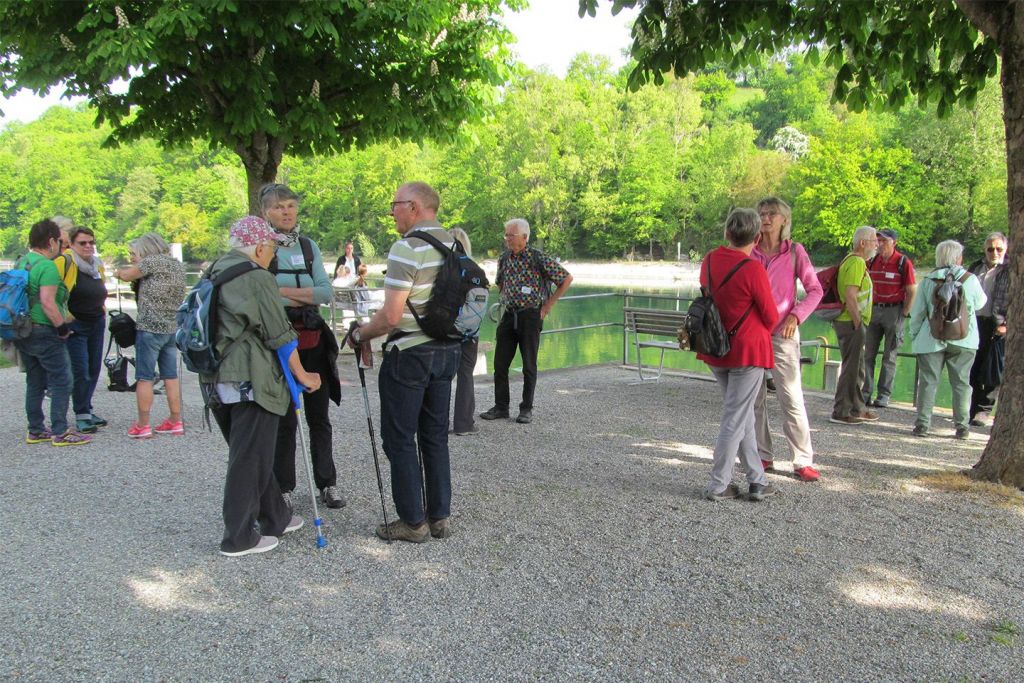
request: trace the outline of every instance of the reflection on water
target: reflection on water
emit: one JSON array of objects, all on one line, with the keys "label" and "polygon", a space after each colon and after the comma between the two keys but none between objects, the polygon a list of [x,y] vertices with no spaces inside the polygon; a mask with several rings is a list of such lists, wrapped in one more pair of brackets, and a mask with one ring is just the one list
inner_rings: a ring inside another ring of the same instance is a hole
[{"label": "reflection on water", "polygon": [[[620,326],[543,335],[539,361],[540,370],[623,361],[623,334]],[[623,297],[616,296],[576,300],[560,300],[545,322],[545,330],[605,322],[623,322]],[[614,291],[630,293],[629,305],[652,308],[676,308],[678,302],[651,298],[652,294],[685,297],[693,297],[693,288],[667,289],[612,288],[574,285],[570,290],[569,295],[591,294]],[[909,403],[913,400],[915,373],[914,358],[899,358],[892,400]],[[665,356],[665,367],[710,374],[706,366],[691,353],[668,351]],[[830,324],[811,316],[799,329],[803,341],[825,336],[829,344],[836,344],[836,337]],[[804,388],[822,390],[823,354],[816,365],[803,367]],[[493,343],[496,324],[487,319],[481,331],[481,348],[486,350],[488,371],[493,370]],[[937,405],[947,407],[951,406],[951,394],[948,381],[944,379],[936,397]],[[646,364],[658,364],[658,349],[643,349],[643,357]],[[910,340],[905,339],[901,352],[910,353]],[[634,349],[629,347],[628,362],[634,362]],[[838,351],[831,351],[831,358],[838,360]],[[880,357],[876,364],[876,377],[880,366]],[[518,355],[513,365],[518,370]]]}]

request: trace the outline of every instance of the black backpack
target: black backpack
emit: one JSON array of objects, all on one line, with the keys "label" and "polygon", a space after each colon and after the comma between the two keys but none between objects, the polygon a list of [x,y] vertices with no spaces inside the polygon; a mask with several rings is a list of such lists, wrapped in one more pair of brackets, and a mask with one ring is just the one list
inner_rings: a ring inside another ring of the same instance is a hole
[{"label": "black backpack", "polygon": [[[713,299],[713,287],[710,262],[711,258],[710,252],[705,260],[707,265],[708,283],[707,291],[701,286],[701,296],[693,300],[689,306],[684,324],[678,331],[680,348],[693,350],[699,353],[716,358],[721,358],[728,354],[731,349],[730,337],[734,335],[743,323],[752,309],[752,303],[730,331],[726,331],[722,322],[720,313]],[[723,287],[741,267],[752,259],[745,258],[734,266],[726,275],[719,287]]]},{"label": "black backpack", "polygon": [[486,311],[489,282],[482,268],[466,255],[457,239],[450,247],[425,231],[415,230],[406,235],[406,239],[414,237],[424,240],[442,254],[443,261],[438,271],[424,315],[420,316],[409,301],[407,305],[423,332],[433,339],[463,341],[476,337]]}]

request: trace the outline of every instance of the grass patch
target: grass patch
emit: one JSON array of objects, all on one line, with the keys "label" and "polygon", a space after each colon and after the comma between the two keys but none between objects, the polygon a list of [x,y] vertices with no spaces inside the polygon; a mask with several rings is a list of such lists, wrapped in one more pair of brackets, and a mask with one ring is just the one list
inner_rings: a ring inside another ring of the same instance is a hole
[{"label": "grass patch", "polygon": [[1024,494],[1015,488],[999,484],[974,480],[958,471],[946,471],[922,475],[915,480],[921,485],[937,491],[975,494],[988,500],[999,507],[1024,507]]},{"label": "grass patch", "polygon": [[1019,629],[1013,621],[1006,620],[996,624],[991,635],[992,642],[1009,647],[1014,646],[1019,633]]}]

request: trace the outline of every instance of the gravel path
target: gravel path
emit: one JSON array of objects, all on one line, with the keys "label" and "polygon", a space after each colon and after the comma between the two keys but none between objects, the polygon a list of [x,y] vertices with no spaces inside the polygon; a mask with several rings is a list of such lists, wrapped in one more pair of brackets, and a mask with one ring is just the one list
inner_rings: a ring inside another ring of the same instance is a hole
[{"label": "gravel path", "polygon": [[[0,590],[0,680],[530,681],[725,680],[1020,680],[1024,674],[1023,636],[1008,633],[1024,627],[1024,508],[1000,507],[973,495],[931,491],[914,480],[924,472],[966,467],[978,459],[985,435],[956,443],[949,422],[938,418],[936,438],[913,439],[911,412],[889,408],[873,426],[829,425],[827,397],[808,397],[823,482],[805,485],[782,473],[771,477],[783,493],[763,503],[702,501],[720,404],[714,383],[676,376],[642,386],[623,368],[603,366],[541,374],[534,424],[483,423],[477,437],[452,437],[454,537],[421,545],[386,544],[371,536],[380,511],[357,375],[345,356],[342,406],[333,409],[337,465],[349,507],[323,511],[329,548],[318,552],[310,526],[289,537],[267,555],[228,560],[217,553],[226,448],[219,435],[200,430],[200,402],[195,382],[185,382],[189,434],[134,443],[123,435],[134,416],[133,396],[98,390],[96,411],[112,421],[90,447],[67,449],[24,445],[23,378],[13,369],[0,371],[0,388],[9,405],[0,418],[4,451],[0,468],[0,502],[4,547]],[[478,407],[490,406],[491,386],[479,383]],[[297,512],[309,518],[309,501],[300,496]],[[153,415],[162,420],[165,409],[159,396]],[[371,403],[377,411],[375,379],[371,379]]]}]

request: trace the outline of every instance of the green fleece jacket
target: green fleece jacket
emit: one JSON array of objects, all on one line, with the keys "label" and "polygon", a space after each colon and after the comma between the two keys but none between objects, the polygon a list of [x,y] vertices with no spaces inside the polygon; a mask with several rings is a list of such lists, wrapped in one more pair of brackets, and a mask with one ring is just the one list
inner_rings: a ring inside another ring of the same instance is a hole
[{"label": "green fleece jacket", "polygon": [[[216,342],[217,351],[223,354],[217,375],[202,375],[200,380],[207,383],[226,382],[251,382],[255,402],[271,413],[283,416],[289,408],[290,398],[275,350],[297,337],[280,303],[277,280],[268,270],[258,269],[240,276],[224,284],[220,290]],[[233,250],[212,264],[210,274],[215,275],[234,265],[248,260],[246,254]]]}]

